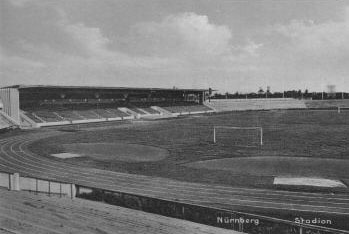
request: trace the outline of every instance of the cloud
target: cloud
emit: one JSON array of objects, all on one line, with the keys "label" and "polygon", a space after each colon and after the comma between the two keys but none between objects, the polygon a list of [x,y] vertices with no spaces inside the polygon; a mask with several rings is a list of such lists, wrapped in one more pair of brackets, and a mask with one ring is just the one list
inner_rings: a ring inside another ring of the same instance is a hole
[{"label": "cloud", "polygon": [[[71,23],[64,17],[57,22],[51,25],[57,37],[55,40],[56,43],[68,46],[73,49],[68,51],[67,49],[60,50],[60,47],[54,46],[46,41],[46,43],[37,44],[31,40],[18,39],[12,43],[12,47],[5,48],[9,53],[5,54],[3,50],[0,54],[0,59],[2,79],[2,85],[17,83],[42,84],[68,84],[115,85],[119,85],[130,86],[130,76],[136,76],[135,70],[140,71],[167,67],[168,63],[172,63],[169,59],[152,56],[133,56],[108,47],[111,41],[105,36],[100,28],[96,27],[90,27],[81,22],[75,23]],[[138,85],[143,83],[138,79]],[[11,49],[16,47],[16,51]]]},{"label": "cloud", "polygon": [[[54,20],[48,20],[48,25],[37,25],[46,31],[43,42],[37,43],[36,35],[16,40],[11,46],[15,47],[16,61],[3,65],[14,68],[18,64],[25,64],[26,69],[18,74],[20,70],[6,69],[4,80],[8,83],[14,82],[13,77],[21,83],[62,84],[74,84],[81,83],[86,84],[161,87],[186,87],[201,88],[218,84],[226,84],[234,74],[255,71],[261,68],[247,62],[257,58],[261,44],[248,40],[244,45],[234,44],[232,31],[226,25],[218,25],[209,21],[208,16],[189,13],[172,14],[156,22],[154,21],[138,23],[131,27],[128,34],[118,36],[114,38],[108,37],[102,29],[96,26],[90,26],[81,21],[72,22],[64,10],[56,7]],[[41,31],[38,27],[35,31]]]},{"label": "cloud", "polygon": [[262,47],[263,47],[263,43],[257,43],[249,39],[247,45],[246,45],[241,48],[237,48],[243,50],[245,52],[249,55],[255,56],[259,56],[259,52]]},{"label": "cloud", "polygon": [[275,32],[276,32],[290,39],[291,39],[292,45],[296,45],[300,49],[305,50],[308,52],[317,53],[317,52],[321,53],[326,52],[327,54],[334,50],[336,52],[338,52],[337,49],[345,50],[349,50],[349,44],[347,43],[349,38],[349,20],[341,22],[329,22],[318,24],[316,24],[312,21],[306,21],[294,20],[288,25],[280,25],[275,27]]},{"label": "cloud", "polygon": [[1,81],[0,86],[11,85],[14,80],[18,83],[25,83],[38,73],[44,69],[45,69],[46,65],[40,61],[34,60],[20,56],[6,54],[0,45],[0,73]]},{"label": "cloud", "polygon": [[266,38],[269,42],[265,51],[265,61],[263,65],[274,69],[270,74],[283,80],[284,85],[302,88],[308,88],[317,90],[321,90],[329,84],[334,84],[341,89],[349,87],[349,82],[347,78],[349,75],[349,13],[348,8],[341,21],[335,21],[315,22],[312,20],[293,20],[287,24],[283,24],[274,25],[266,30],[268,34]]},{"label": "cloud", "polygon": [[209,80],[219,83],[221,78],[225,80],[229,77],[235,76],[236,72],[250,71],[254,70],[263,69],[250,63],[257,58],[262,44],[255,42],[251,39],[246,40],[244,44],[235,42],[232,30],[227,25],[218,25],[209,21],[208,16],[204,15],[200,15],[192,12],[187,12],[168,16],[157,22],[144,22],[136,24],[130,29],[130,33],[123,38],[120,49],[136,56],[155,56],[160,58],[167,59],[175,63],[167,65],[166,69],[172,72],[171,66],[178,70],[174,71],[184,79],[191,80],[195,79],[194,83],[198,84],[202,81],[202,78],[211,76]]},{"label": "cloud", "polygon": [[8,0],[11,4],[18,7],[22,7],[27,4],[27,3],[33,1],[31,0]]},{"label": "cloud", "polygon": [[91,66],[97,67],[99,66],[104,67],[109,66],[120,69],[147,68],[157,68],[155,67],[166,65],[168,61],[167,59],[159,58],[155,56],[146,56],[142,55],[138,56],[133,56],[110,47],[112,41],[103,34],[100,28],[94,27],[89,27],[82,23],[78,23],[72,24],[65,20],[63,20],[58,24],[62,31],[66,33],[74,40],[74,44],[79,48],[80,53],[73,57],[81,62],[85,61],[87,63]]},{"label": "cloud", "polygon": [[[257,90],[259,86],[271,86],[273,91],[280,90],[284,87],[297,89],[301,88],[320,89],[320,81],[349,87],[345,77],[349,77],[349,50],[348,13],[339,21],[318,21],[296,19],[285,23],[262,27],[253,33],[246,35],[230,24],[216,23],[217,17],[211,18],[210,14],[190,12],[163,14],[161,18],[155,17],[133,21],[122,30],[118,29],[120,25],[109,19],[102,23],[93,15],[86,17],[77,2],[75,6],[80,15],[76,18],[68,8],[72,6],[68,1],[63,4],[55,2],[29,4],[30,0],[24,0],[18,2],[7,10],[9,16],[14,15],[18,17],[6,17],[5,27],[0,28],[5,38],[1,42],[4,49],[1,71],[2,81],[8,84],[18,83],[113,85],[117,86],[180,87],[205,88],[210,87],[226,91]],[[89,7],[94,6],[97,1],[91,1]],[[88,9],[91,15],[95,10]]]},{"label": "cloud", "polygon": [[272,32],[284,36],[288,41],[290,46],[294,46],[297,50],[297,52],[304,51],[304,53],[310,53],[315,56],[323,56],[324,59],[329,56],[334,56],[341,59],[343,54],[348,54],[349,50],[349,8],[348,6],[344,12],[343,19],[340,21],[329,21],[320,23],[316,23],[312,20],[294,20],[286,25],[274,25]]},{"label": "cloud", "polygon": [[221,25],[217,25],[210,23],[206,15],[199,15],[192,12],[188,13],[183,13],[175,15],[169,15],[159,22],[143,22],[133,26],[130,33],[129,43],[129,48],[135,50],[136,53],[157,55],[162,56],[187,56],[192,57],[203,56],[217,56],[230,54],[232,49],[231,45],[232,33],[227,26]]},{"label": "cloud", "polygon": [[82,23],[70,24],[61,23],[60,26],[63,31],[67,33],[75,40],[77,45],[81,47],[82,47],[83,50],[89,54],[95,55],[99,54],[103,54],[107,52],[106,48],[109,42],[109,39],[103,36],[102,33],[100,29],[95,27],[88,27]]},{"label": "cloud", "polygon": [[[210,23],[207,16],[199,15],[192,13],[183,13],[176,15],[170,15],[158,22],[145,22],[134,25],[131,29],[129,34],[124,36],[121,41],[113,41],[105,36],[100,28],[93,27],[89,27],[82,23],[71,23],[65,20],[61,21],[59,25],[62,31],[69,34],[74,40],[76,45],[81,53],[68,59],[71,63],[79,65],[86,64],[87,67],[102,70],[132,73],[143,78],[143,82],[152,77],[161,77],[165,80],[175,75],[180,75],[184,79],[195,80],[199,77],[204,77],[208,73],[228,73],[232,71],[256,70],[258,67],[248,65],[248,69],[243,61],[250,57],[255,57],[261,45],[254,43],[251,39],[244,46],[232,45],[232,33],[227,26],[217,25]],[[177,80],[177,85],[182,82]],[[195,81],[196,85],[201,81]],[[64,62],[68,60],[65,56]],[[123,47],[119,47],[122,43]]]}]

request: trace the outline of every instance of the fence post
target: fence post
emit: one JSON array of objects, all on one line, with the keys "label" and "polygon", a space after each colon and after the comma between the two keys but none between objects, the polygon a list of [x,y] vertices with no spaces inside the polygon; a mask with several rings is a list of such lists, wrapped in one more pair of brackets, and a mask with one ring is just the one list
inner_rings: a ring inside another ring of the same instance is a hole
[{"label": "fence post", "polygon": [[70,184],[71,192],[71,199],[74,199],[76,196],[76,191],[75,184]]},{"label": "fence post", "polygon": [[36,194],[38,194],[38,179],[36,177]]},{"label": "fence post", "polygon": [[11,190],[11,175],[9,172],[8,177],[8,189]]},{"label": "fence post", "polygon": [[51,185],[50,187],[51,184],[49,180],[48,182],[48,193],[50,198],[51,194]]},{"label": "fence post", "polygon": [[213,143],[216,143],[216,130],[214,126],[213,137]]},{"label": "fence post", "polygon": [[243,232],[243,223],[240,223],[239,221],[239,230],[237,231],[242,232]]},{"label": "fence post", "polygon": [[19,173],[15,173],[12,175],[11,186],[11,190],[18,191],[20,190],[20,178]]}]

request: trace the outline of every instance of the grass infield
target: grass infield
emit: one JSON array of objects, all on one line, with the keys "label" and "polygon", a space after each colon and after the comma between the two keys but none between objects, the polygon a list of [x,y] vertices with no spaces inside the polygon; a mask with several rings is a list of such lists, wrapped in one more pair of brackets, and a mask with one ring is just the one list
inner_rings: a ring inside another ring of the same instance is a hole
[{"label": "grass infield", "polygon": [[[301,110],[277,110],[273,111],[256,111],[236,112],[204,115],[200,117],[186,117],[168,120],[148,121],[141,121],[132,123],[118,124],[117,128],[110,127],[96,128],[87,127],[81,131],[41,140],[32,144],[30,148],[33,152],[50,157],[51,154],[77,150],[90,157],[63,159],[69,162],[75,163],[85,166],[117,171],[164,177],[188,181],[251,187],[274,188],[273,182],[274,176],[312,176],[336,179],[341,181],[348,185],[349,181],[349,175],[345,172],[349,171],[349,112],[328,112]],[[238,131],[232,131],[225,140],[213,144],[213,125],[246,127],[253,126],[263,126],[264,138],[264,146],[245,147],[242,143],[236,144],[231,139],[242,139],[249,141],[249,137]],[[132,155],[132,150],[120,158],[120,149],[114,147],[121,143],[142,145],[164,149],[153,160],[146,160],[156,154],[145,152],[142,163],[142,149],[137,156]],[[65,147],[66,144],[86,145],[92,143],[91,147],[70,149]],[[102,160],[95,155],[104,155]],[[138,160],[132,160],[133,156]]]}]

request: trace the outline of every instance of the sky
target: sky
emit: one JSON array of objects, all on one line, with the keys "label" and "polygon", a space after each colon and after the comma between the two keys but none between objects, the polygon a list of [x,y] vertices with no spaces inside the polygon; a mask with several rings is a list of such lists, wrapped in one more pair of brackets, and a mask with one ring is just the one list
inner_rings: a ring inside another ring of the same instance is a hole
[{"label": "sky", "polygon": [[277,1],[229,0],[0,0],[0,86],[19,84],[44,85],[80,85],[129,87],[200,88],[212,88],[221,92],[255,92],[260,88],[270,86],[272,91],[299,89],[313,91],[326,91],[328,85],[335,85],[337,91],[349,91],[349,1],[333,0],[283,0]]}]

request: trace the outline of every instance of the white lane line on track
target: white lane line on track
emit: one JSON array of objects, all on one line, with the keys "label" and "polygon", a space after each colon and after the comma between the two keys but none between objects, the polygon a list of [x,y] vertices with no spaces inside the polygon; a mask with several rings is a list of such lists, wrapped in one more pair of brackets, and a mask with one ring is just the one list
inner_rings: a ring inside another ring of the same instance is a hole
[{"label": "white lane line on track", "polygon": [[[273,191],[272,195],[270,192],[272,192],[270,190],[252,189],[253,193],[259,192],[263,192],[263,195],[270,194],[268,195],[280,196],[281,191],[277,191],[277,194]],[[114,175],[119,176],[128,177],[135,180],[135,176],[129,175],[123,173],[123,174],[115,172]],[[185,185],[181,182],[180,186],[176,185],[178,183],[171,181],[164,181],[167,183],[176,183],[171,187],[176,186],[183,188],[184,186]],[[349,199],[336,197],[337,198],[332,197],[328,198],[329,197],[323,197],[321,198],[328,199],[336,199],[347,200]],[[220,192],[231,192],[233,189],[228,188],[228,191],[226,187],[221,187],[225,189],[224,190],[220,190]],[[74,172],[76,169],[76,167],[72,167],[68,166],[70,164],[64,163],[64,166],[67,167],[73,168]],[[192,190],[192,187],[198,184],[193,183],[191,184],[186,183]],[[149,179],[149,177],[137,175],[138,179],[145,178]],[[199,185],[201,190],[212,190],[212,188],[207,189],[205,188],[201,188],[203,187],[201,184]],[[160,183],[162,178],[153,178],[152,176],[152,181],[159,180]],[[243,190],[251,192],[251,189],[242,189],[238,188],[240,191]],[[31,140],[23,142],[23,143],[27,143],[27,144],[34,140],[32,138]],[[306,192],[307,196],[302,196],[309,198],[309,195],[314,195],[312,194],[307,193]],[[46,162],[52,163],[53,160],[46,160]],[[285,195],[290,196],[288,192],[287,194],[282,193],[281,195]],[[213,190],[213,191],[217,191],[216,185]],[[105,174],[101,174],[99,175],[105,177]],[[318,194],[315,198],[319,198]],[[45,160],[38,159],[38,160],[43,161]],[[99,173],[99,169],[94,169],[98,171]],[[302,197],[300,195],[295,195],[300,197]],[[61,166],[63,163],[58,164]],[[25,154],[29,155],[29,154],[25,152]],[[295,193],[299,194],[299,192]],[[205,184],[204,187],[206,187]],[[106,171],[101,171],[104,172]],[[269,192],[267,193],[264,192]],[[300,193],[303,194],[305,193]]]},{"label": "white lane line on track", "polygon": [[[293,194],[297,194],[295,195],[300,196],[299,194],[304,194],[306,198],[313,195],[313,193],[297,192],[288,191],[290,192],[279,191],[275,191],[274,189],[273,194],[281,194],[289,196]],[[206,186],[210,186],[209,187],[210,190],[214,186],[214,191],[217,191],[217,189],[222,188],[220,191],[229,191],[229,192],[233,189],[229,188],[225,187],[221,187],[212,185],[213,186],[209,185],[200,184],[200,189],[205,189],[202,187]],[[264,195],[265,193],[266,192],[271,192],[271,190],[259,189],[236,188],[235,188],[236,189],[249,191],[258,192],[263,192]],[[191,188],[194,188],[192,187],[198,184],[196,183],[190,183],[180,181],[180,187],[184,187],[182,186],[186,184]],[[124,177],[128,177],[133,179],[136,177],[132,175],[128,175],[124,173],[120,173],[108,171],[108,172],[115,173],[115,175],[121,175]],[[338,194],[337,193],[336,197],[327,197],[327,199],[332,199],[334,198],[341,199],[342,196],[338,196]],[[152,177],[153,182],[154,181],[159,179],[161,183],[161,178]],[[138,178],[148,178],[147,176],[137,175]],[[345,196],[344,200],[349,200],[349,196]],[[177,183],[172,181],[167,181],[165,182],[172,183]],[[319,199],[319,194],[315,197]],[[96,169],[98,173],[101,170]],[[53,161],[52,159],[51,162]]]},{"label": "white lane line on track", "polygon": [[[280,194],[279,193],[275,194],[275,192],[271,193],[270,192],[270,190],[267,190],[269,193],[266,193],[263,189],[263,195],[278,196],[279,198]],[[340,200],[349,200],[349,199],[337,197],[323,197],[321,198],[326,199],[335,200],[333,199]],[[135,179],[135,176],[127,176],[127,174],[121,174],[119,173],[115,175],[119,176],[121,175],[124,177],[128,177],[132,179]],[[215,188],[208,188],[210,189],[204,188],[200,185],[202,184],[199,185],[201,190],[208,190],[217,191],[217,189]],[[181,181],[180,184],[181,182],[180,186],[176,185],[176,181],[175,184],[172,186],[170,187],[178,186],[176,187],[182,188],[184,187]],[[220,190],[220,192],[232,192],[233,189],[231,189],[227,190],[226,187],[224,191]],[[159,178],[157,179],[152,177],[152,181],[159,180],[157,181],[161,182],[161,178]],[[307,196],[296,195],[296,196],[300,197],[304,197],[309,198],[309,194],[307,194]],[[188,187],[189,185],[191,189],[193,189],[193,185],[198,185],[196,184],[188,184]],[[284,194],[281,195],[288,196],[293,196],[295,195]],[[171,181],[164,181],[167,183],[174,183]],[[320,196],[316,195],[318,196],[314,196],[314,198],[318,199]],[[259,192],[254,189],[253,190],[254,193]],[[101,176],[106,176],[103,174],[101,174]],[[246,191],[249,191],[250,193],[251,189],[250,189]],[[29,155],[26,153],[25,153],[25,154]],[[52,159],[51,162],[53,161]],[[136,178],[139,179],[141,178]]]},{"label": "white lane line on track", "polygon": [[[297,211],[310,212],[314,212],[314,210],[297,209],[292,206],[291,208],[279,207],[275,207],[259,206],[248,204],[236,204],[237,206],[241,206],[265,208],[272,209],[270,208],[281,210],[285,210],[292,211],[290,210]],[[203,199],[197,200],[193,199],[187,200],[189,199],[180,199],[180,201],[182,200],[191,201],[191,203],[196,202],[199,204],[203,204],[201,203],[208,204],[213,203],[208,201],[207,202],[203,202]],[[344,215],[348,215],[348,213],[339,212],[323,211],[319,210],[321,211],[315,211],[319,213],[335,214]],[[93,182],[89,181],[89,186],[94,187],[92,186],[98,187],[100,186],[100,182]],[[105,189],[115,190],[115,186],[111,185],[106,185],[102,187]],[[121,188],[117,190],[120,192],[131,193],[128,191],[123,191],[124,188],[122,186]],[[140,195],[147,196],[144,194],[138,193],[134,193]],[[156,198],[161,198],[159,199],[163,198],[158,196],[153,196]],[[236,201],[241,201],[238,199],[230,199]],[[13,170],[16,170],[16,168],[13,168]],[[218,208],[220,207],[216,207],[214,208]],[[197,196],[194,197],[198,198]],[[169,200],[169,198],[166,199]],[[229,205],[231,205],[230,202]]]},{"label": "white lane line on track", "polygon": [[[291,211],[319,213],[329,214],[342,215],[348,215],[349,213],[338,212],[317,210],[316,211],[312,210],[301,209],[297,209],[293,207],[289,208],[283,207],[277,207],[259,206],[248,204],[236,204],[236,206],[249,207],[255,208],[270,209],[282,210]],[[219,209],[222,207],[218,206],[212,206],[212,202],[208,202],[210,201],[205,202],[203,201],[204,199],[199,200],[193,199],[187,200],[189,199],[179,199],[175,197],[171,200],[171,196],[165,199],[163,197],[157,196],[152,196],[150,195],[150,197],[152,197],[161,199],[169,201],[173,201],[187,203],[194,205],[202,205],[211,204],[211,206],[206,206],[215,209]],[[144,196],[149,196],[149,195],[149,194],[136,193],[132,193],[128,191],[125,191],[123,187],[119,187],[121,188],[116,191],[123,193],[126,193]],[[109,190],[113,190],[118,189],[114,186],[110,185],[104,185],[103,188]],[[87,182],[90,184],[85,186],[97,187],[100,187],[100,183],[98,182],[95,183],[91,182]],[[241,213],[249,214],[250,213],[244,212],[238,212]],[[232,205],[230,202],[229,204],[224,204],[226,205]],[[226,208],[222,208],[227,210],[226,206],[222,206]],[[234,212],[233,209],[232,212]],[[254,215],[256,214],[251,214]]]},{"label": "white lane line on track", "polygon": [[[253,202],[252,200],[251,202]],[[259,202],[258,200],[257,202]],[[277,207],[276,209],[278,209]],[[144,190],[143,189],[143,191],[144,191]],[[236,200],[236,199],[235,198],[235,200]],[[283,204],[283,203],[282,202],[282,204]],[[327,206],[327,208],[328,208],[328,207]]]},{"label": "white lane line on track", "polygon": [[[232,202],[233,201],[256,203],[264,203],[278,205],[283,205],[300,206],[297,204],[284,203],[272,202],[258,201],[254,200],[238,199],[228,198],[230,199],[222,198],[216,198],[215,196],[215,202],[217,202],[217,200],[227,201],[227,200]],[[133,190],[138,190],[142,192],[143,195],[145,191],[149,191],[148,192],[151,190],[147,190],[138,188],[133,188]],[[192,197],[199,198],[200,196],[190,194],[185,196],[189,197]],[[91,180],[85,181],[87,180],[82,180],[78,178],[77,181],[83,181],[88,183],[92,183],[91,182],[94,184]],[[23,168],[29,170],[36,172],[34,169],[30,168],[26,168],[22,167]],[[163,194],[170,195],[167,190],[166,192],[159,192],[161,193],[165,193]],[[323,207],[321,206],[313,206],[307,205],[305,206],[315,207]],[[115,188],[115,186],[111,185],[107,185],[113,188]],[[53,177],[57,176],[56,174],[52,174],[54,175]],[[275,207],[273,208],[277,209],[280,207]],[[158,195],[159,191],[158,190],[156,194]],[[98,181],[94,183],[100,183]],[[204,199],[208,197],[206,197],[201,198]],[[53,173],[49,173],[47,174],[51,174]],[[198,201],[200,200],[196,200],[194,201]],[[330,208],[328,207],[327,207],[325,208]],[[302,205],[304,206],[306,205]],[[122,186],[121,187],[122,189]]]},{"label": "white lane line on track", "polygon": [[[235,191],[235,194],[227,194],[232,196],[234,195],[236,196],[240,194],[240,195],[244,195],[247,196],[246,193],[243,193],[241,192],[237,194]],[[344,203],[342,202],[343,203],[336,202],[338,203],[332,202],[329,203],[327,200],[327,204],[339,204],[337,205],[342,204],[347,204],[349,203]],[[265,195],[272,196],[277,196],[274,194],[263,194],[263,199],[265,199]],[[211,193],[212,194],[217,194],[217,192],[205,192],[205,196],[206,195]],[[248,196],[256,198],[260,198],[261,197],[250,195],[248,195]],[[329,200],[327,199],[335,200],[335,198],[325,198],[325,199]],[[301,197],[305,197],[309,199],[309,196],[303,196]],[[305,201],[303,200],[299,200],[298,198],[298,201]],[[177,187],[180,187],[182,189],[184,188],[179,186]],[[296,201],[296,199],[293,199],[293,201]],[[269,199],[273,199],[271,198],[266,198]],[[317,199],[320,197],[316,197]],[[288,197],[286,200],[289,199]],[[131,178],[134,179],[134,177]],[[215,190],[210,190],[213,191]],[[314,202],[316,203],[315,200]],[[173,187],[172,185],[171,187]],[[341,200],[343,200],[342,198]]]},{"label": "white lane line on track", "polygon": [[[327,203],[330,204],[339,204],[337,205],[344,204],[349,204],[347,203]],[[250,197],[259,198],[260,198],[260,197],[249,195]],[[246,197],[246,194],[242,194],[240,195],[245,195]],[[218,192],[214,193],[212,194],[218,194],[216,193]],[[265,196],[262,198],[265,199]],[[204,194],[207,195],[207,193]],[[232,194],[235,195],[237,194]],[[300,200],[303,201],[305,200]],[[229,195],[231,195],[230,193]],[[269,199],[271,199],[270,197]],[[295,201],[294,199],[293,201]]]}]

